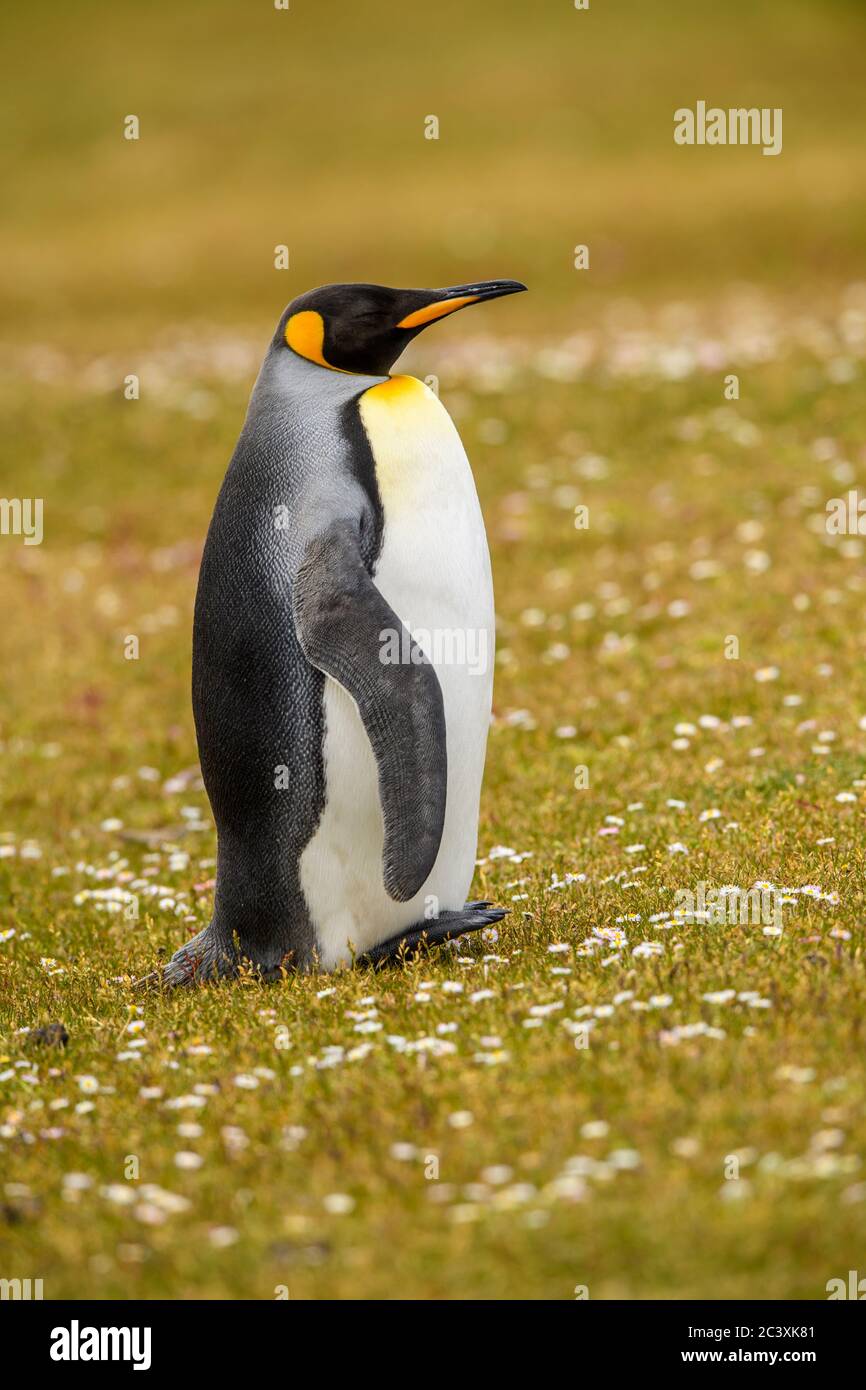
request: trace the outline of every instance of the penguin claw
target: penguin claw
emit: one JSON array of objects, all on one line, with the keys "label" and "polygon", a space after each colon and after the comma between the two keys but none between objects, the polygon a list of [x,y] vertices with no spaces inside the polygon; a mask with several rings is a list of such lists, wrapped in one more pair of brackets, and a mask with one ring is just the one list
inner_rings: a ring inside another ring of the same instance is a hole
[{"label": "penguin claw", "polygon": [[237,973],[237,959],[235,954],[220,947],[209,925],[176,951],[160,973],[160,984],[172,988],[204,982]]},{"label": "penguin claw", "polygon": [[171,989],[196,984],[211,983],[224,979],[234,979],[245,971],[264,982],[277,981],[290,966],[290,955],[277,956],[274,952],[269,959],[262,959],[261,953],[247,949],[237,938],[230,944],[209,925],[176,951],[162,971],[157,973],[160,985]]},{"label": "penguin claw", "polygon": [[163,977],[161,971],[151,971],[146,975],[132,982],[132,988],[134,992],[142,993],[158,989],[162,983]]}]

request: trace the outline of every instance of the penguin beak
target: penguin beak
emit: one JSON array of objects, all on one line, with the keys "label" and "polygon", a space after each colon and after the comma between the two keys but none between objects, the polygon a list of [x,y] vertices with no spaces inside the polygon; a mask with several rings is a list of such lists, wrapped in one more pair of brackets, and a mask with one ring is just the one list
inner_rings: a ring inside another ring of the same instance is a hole
[{"label": "penguin beak", "polygon": [[520,292],[528,289],[523,283],[513,280],[492,280],[428,291],[419,291],[420,306],[409,313],[396,324],[397,328],[406,330],[419,329],[436,320],[471,304]]}]

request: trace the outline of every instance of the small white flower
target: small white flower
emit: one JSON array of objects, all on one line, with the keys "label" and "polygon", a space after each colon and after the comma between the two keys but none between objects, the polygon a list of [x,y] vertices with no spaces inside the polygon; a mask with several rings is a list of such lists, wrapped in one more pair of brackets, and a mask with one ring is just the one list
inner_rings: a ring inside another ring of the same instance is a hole
[{"label": "small white flower", "polygon": [[638,1168],[641,1162],[640,1154],[636,1150],[624,1149],[618,1149],[613,1151],[609,1156],[608,1161],[614,1168],[622,1170],[632,1170]]},{"label": "small white flower", "polygon": [[201,1156],[194,1152],[190,1151],[178,1151],[174,1157],[174,1163],[179,1169],[186,1170],[195,1170],[201,1168],[204,1161]]},{"label": "small white flower", "polygon": [[134,1187],[118,1183],[113,1183],[101,1188],[101,1195],[109,1201],[118,1205],[132,1205],[136,1199],[136,1191]]},{"label": "small white flower", "polygon": [[70,1172],[64,1174],[62,1180],[62,1184],[64,1191],[83,1191],[88,1189],[92,1186],[93,1182],[92,1178],[87,1174],[79,1172]]},{"label": "small white flower", "polygon": [[418,1153],[417,1147],[414,1144],[406,1142],[399,1142],[392,1144],[390,1150],[391,1155],[396,1161],[405,1162],[411,1161],[417,1157]]},{"label": "small white flower", "polygon": [[506,1165],[494,1165],[485,1168],[480,1175],[483,1182],[493,1186],[500,1186],[508,1182],[514,1174],[512,1168]]},{"label": "small white flower", "polygon": [[643,942],[633,949],[632,956],[636,958],[646,958],[661,955],[665,952],[662,943],[648,942]]},{"label": "small white flower", "polygon": [[219,1226],[212,1228],[209,1232],[209,1240],[212,1246],[216,1248],[227,1248],[235,1244],[239,1238],[239,1234],[236,1229],[228,1226]]},{"label": "small white flower", "polygon": [[469,1111],[461,1111],[453,1112],[448,1118],[448,1122],[451,1127],[457,1129],[462,1129],[467,1128],[473,1124],[474,1120],[474,1115]]},{"label": "small white flower", "polygon": [[323,1204],[325,1210],[334,1215],[348,1214],[354,1209],[355,1203],[354,1199],[350,1195],[343,1193],[331,1193],[324,1197]]}]

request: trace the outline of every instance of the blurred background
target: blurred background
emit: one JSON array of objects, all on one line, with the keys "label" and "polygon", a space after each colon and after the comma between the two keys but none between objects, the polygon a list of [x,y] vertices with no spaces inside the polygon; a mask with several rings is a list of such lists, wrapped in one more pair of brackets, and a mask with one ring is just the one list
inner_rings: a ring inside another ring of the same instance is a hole
[{"label": "blurred background", "polygon": [[[402,285],[440,285],[493,276],[523,277],[533,293],[509,308],[509,323],[542,331],[591,316],[613,296],[713,293],[729,282],[755,280],[798,293],[843,280],[862,269],[865,194],[863,113],[866,8],[856,0],[595,1],[583,12],[567,0],[436,0],[436,4],[294,0],[284,12],[265,0],[153,0],[145,6],[84,0],[62,7],[12,2],[4,5],[2,323],[9,344],[35,340],[93,354],[111,345],[131,348],[179,323],[247,329],[263,342],[285,301],[319,282],[365,280]],[[684,149],[673,143],[673,111],[700,99],[711,105],[784,108],[784,153],[771,159],[754,148]],[[574,272],[572,247],[591,246],[591,273]],[[274,270],[274,245],[289,246],[290,270]],[[123,139],[124,117],[139,116],[140,140]],[[440,119],[439,141],[423,138],[427,115]]]},{"label": "blurred background", "polygon": [[[290,1279],[293,1297],[569,1297],[579,1281],[596,1297],[817,1297],[862,1259],[866,1094],[862,1047],[866,780],[864,538],[827,533],[825,503],[866,479],[866,95],[866,9],[861,0],[591,0],[587,11],[566,0],[293,0],[284,12],[267,0],[79,0],[62,6],[6,0],[2,8],[0,303],[0,498],[44,499],[44,543],[0,535],[0,1220],[15,1225],[15,1273],[46,1277],[46,1296],[266,1297]],[[497,611],[497,671],[474,893],[510,907],[495,953],[455,960],[446,952],[390,977],[292,978],[269,993],[238,987],[147,1000],[128,987],[209,920],[216,838],[199,774],[189,695],[192,609],[202,542],[263,352],[285,304],[315,284],[356,280],[415,287],[518,277],[532,292],[456,315],[420,334],[404,367],[433,376],[468,448],[491,544]],[[670,920],[674,889],[772,880],[785,895],[785,935]],[[673,112],[696,106],[783,108],[783,148],[676,146]],[[63,1020],[71,1036],[63,1058],[32,1051],[29,1030]],[[126,1155],[141,1153],[150,1195],[139,1201],[123,1180]],[[443,1183],[427,1183],[405,1152],[442,1153]],[[203,1083],[201,1126],[167,1108]],[[568,1027],[592,1015],[593,1050],[578,1054]],[[730,1155],[741,1154],[746,1182],[724,1182]],[[575,246],[589,246],[589,270],[574,269]]]}]

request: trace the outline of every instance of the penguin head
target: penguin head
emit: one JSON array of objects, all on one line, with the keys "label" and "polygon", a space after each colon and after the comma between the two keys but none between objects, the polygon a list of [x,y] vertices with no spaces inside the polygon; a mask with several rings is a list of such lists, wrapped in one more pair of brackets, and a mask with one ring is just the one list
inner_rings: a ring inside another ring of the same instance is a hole
[{"label": "penguin head", "polygon": [[514,280],[496,280],[435,289],[397,289],[371,284],[339,284],[320,287],[298,297],[285,309],[273,343],[328,370],[369,375],[386,375],[412,338],[430,323],[471,304],[526,290],[526,286]]}]

